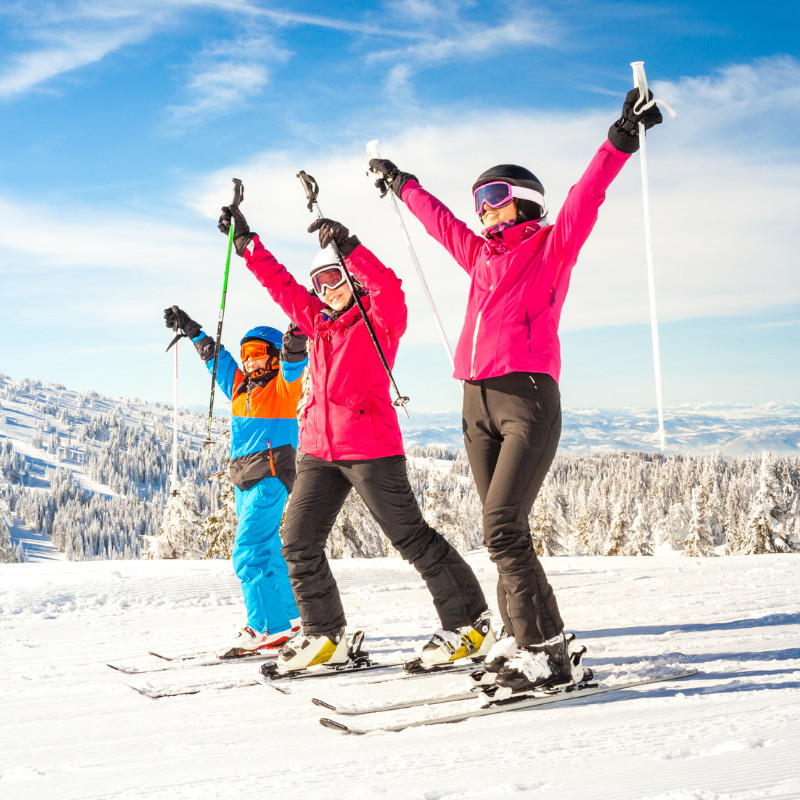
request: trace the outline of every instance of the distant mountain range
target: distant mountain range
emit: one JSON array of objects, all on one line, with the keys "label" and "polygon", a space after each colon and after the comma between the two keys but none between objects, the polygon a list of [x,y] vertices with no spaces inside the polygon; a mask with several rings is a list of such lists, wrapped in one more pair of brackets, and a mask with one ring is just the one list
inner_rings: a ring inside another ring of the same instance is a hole
[{"label": "distant mountain range", "polygon": [[[773,403],[757,405],[729,403],[688,404],[665,408],[666,454],[746,456],[768,451],[784,455],[800,455],[800,403]],[[12,380],[0,373],[0,399],[7,398],[0,412],[0,436],[25,441],[36,431],[58,430],[65,439],[67,426],[57,418],[74,411],[77,397],[82,396],[89,416],[117,408],[122,416],[145,413],[171,426],[171,409],[163,404],[148,404],[141,401],[106,397],[96,393],[76,392],[59,385],[45,384],[33,379]],[[657,452],[659,448],[657,415],[654,410],[626,409],[564,409],[560,451],[578,453],[634,451]],[[437,445],[460,450],[463,444],[460,412],[424,412],[409,408],[410,417],[399,416],[406,447]],[[182,419],[182,425],[199,435],[203,432],[203,417],[207,410],[192,406],[188,418]],[[13,412],[21,409],[19,404],[25,404],[25,415]],[[220,404],[220,416],[225,416],[224,406]]]},{"label": "distant mountain range", "polygon": [[[751,406],[731,403],[686,404],[665,409],[666,454],[675,454],[745,456],[768,451],[785,455],[800,455],[800,403],[775,403]],[[622,409],[564,409],[560,452],[587,453],[606,453],[624,451],[660,451],[656,411],[626,408]],[[410,410],[410,419],[400,418],[406,448],[437,444],[451,448],[463,448],[460,412],[436,413],[414,412]]]}]

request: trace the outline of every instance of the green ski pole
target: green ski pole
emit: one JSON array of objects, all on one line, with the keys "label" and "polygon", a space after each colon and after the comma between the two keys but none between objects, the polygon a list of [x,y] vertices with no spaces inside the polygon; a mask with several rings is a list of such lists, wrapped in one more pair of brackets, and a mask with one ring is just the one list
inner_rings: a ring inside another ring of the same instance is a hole
[{"label": "green ski pole", "polygon": [[[234,220],[231,219],[221,302],[219,313],[211,383],[210,402],[208,421],[208,434],[204,443],[208,447],[213,441],[211,437],[213,418],[213,410],[218,362],[225,308],[229,272],[234,236]],[[238,207],[244,198],[244,191],[242,181],[233,177],[234,189],[234,195],[230,207]]]}]

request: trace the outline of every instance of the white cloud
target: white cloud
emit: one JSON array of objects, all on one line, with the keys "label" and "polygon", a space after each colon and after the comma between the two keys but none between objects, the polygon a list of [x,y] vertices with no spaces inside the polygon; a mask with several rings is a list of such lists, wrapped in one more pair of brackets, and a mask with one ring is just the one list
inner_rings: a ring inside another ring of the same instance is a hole
[{"label": "white cloud", "polygon": [[38,0],[10,5],[1,11],[19,40],[27,39],[32,43],[28,49],[9,55],[4,64],[0,59],[0,98],[8,98],[24,93],[58,76],[97,62],[124,47],[142,42],[161,29],[176,25],[183,13],[206,8],[253,15],[260,10],[244,0],[120,0],[110,4],[104,0],[75,0],[55,4]]},{"label": "white cloud", "polygon": [[[800,66],[792,60],[781,59],[734,67],[708,78],[690,78],[673,85],[654,83],[654,91],[675,107],[679,117],[667,120],[648,135],[653,238],[660,320],[759,313],[800,303],[800,286],[794,274],[800,236],[796,222],[800,168],[796,147],[789,153],[761,109],[781,107],[786,128],[796,125],[800,105],[792,101],[800,85]],[[383,153],[412,172],[460,217],[478,229],[471,207],[470,187],[475,177],[493,163],[514,162],[526,165],[545,183],[552,218],[602,140],[623,99],[619,97],[601,112],[520,113],[492,112],[492,137],[488,140],[484,115],[459,112],[456,127],[448,110],[427,116],[428,124],[400,127],[382,143]],[[387,199],[381,202],[364,174],[363,144],[357,142],[345,153],[321,153],[313,160],[307,152],[267,153],[254,161],[231,168],[248,186],[247,215],[281,259],[303,254],[299,262],[286,261],[302,279],[315,247],[302,229],[310,222],[294,172],[301,166],[316,176],[324,190],[320,200],[325,214],[341,219],[405,278],[412,318],[408,340],[435,340],[436,335]],[[561,326],[570,329],[649,322],[644,248],[639,157],[634,156],[611,187],[596,227],[579,260]],[[452,339],[461,327],[467,287],[465,275],[415,221],[406,215],[419,255]],[[224,180],[219,172],[197,186],[198,205],[212,209],[211,188]],[[742,87],[749,87],[750,111],[745,106]],[[364,142],[382,131],[364,130]]]}]

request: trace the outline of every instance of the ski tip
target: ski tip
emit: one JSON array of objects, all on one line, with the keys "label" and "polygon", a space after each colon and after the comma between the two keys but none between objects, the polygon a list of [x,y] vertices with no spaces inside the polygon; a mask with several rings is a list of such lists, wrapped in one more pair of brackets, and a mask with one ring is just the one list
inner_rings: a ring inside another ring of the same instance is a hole
[{"label": "ski tip", "polygon": [[315,705],[335,712],[337,710],[336,706],[330,704],[325,701],[318,698],[312,698],[312,703]]},{"label": "ski tip", "polygon": [[108,663],[105,665],[114,670],[119,671],[125,673],[130,671],[124,667],[112,664],[113,663]]},{"label": "ski tip", "polygon": [[172,661],[177,659],[169,656],[163,655],[154,651],[148,651],[148,655],[150,655],[163,660],[168,661]]},{"label": "ski tip", "polygon": [[337,721],[327,718],[321,718],[319,721],[322,726],[335,731],[345,733],[361,733],[361,732]]},{"label": "ski tip", "polygon": [[142,687],[138,687],[132,684],[125,684],[130,688],[137,692],[139,694],[150,699],[155,699],[154,695],[150,693],[148,689]]}]

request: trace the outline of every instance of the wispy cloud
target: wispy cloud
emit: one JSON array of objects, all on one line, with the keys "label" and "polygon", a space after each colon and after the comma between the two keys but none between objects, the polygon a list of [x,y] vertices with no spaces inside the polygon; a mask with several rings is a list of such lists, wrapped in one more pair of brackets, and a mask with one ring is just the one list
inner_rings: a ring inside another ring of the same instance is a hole
[{"label": "wispy cloud", "polygon": [[247,15],[255,13],[258,9],[244,0],[118,0],[112,3],[102,0],[65,0],[59,4],[40,0],[29,0],[25,2],[4,5],[0,12],[18,44],[17,51],[8,53],[5,59],[0,57],[0,99],[7,99],[24,93],[57,77],[98,62],[122,48],[143,42],[158,31],[178,24],[182,14],[203,9],[213,9]]},{"label": "wispy cloud", "polygon": [[269,81],[269,65],[287,61],[292,53],[278,44],[271,37],[261,36],[236,39],[225,43],[217,43],[203,51],[195,60],[186,87],[188,98],[186,103],[170,106],[167,110],[175,127],[182,128],[196,124],[211,116],[215,116],[241,107],[243,102],[261,92]]}]

